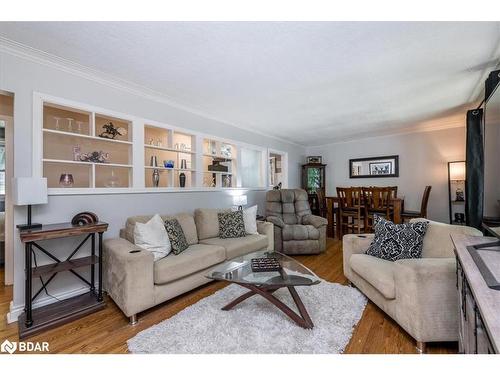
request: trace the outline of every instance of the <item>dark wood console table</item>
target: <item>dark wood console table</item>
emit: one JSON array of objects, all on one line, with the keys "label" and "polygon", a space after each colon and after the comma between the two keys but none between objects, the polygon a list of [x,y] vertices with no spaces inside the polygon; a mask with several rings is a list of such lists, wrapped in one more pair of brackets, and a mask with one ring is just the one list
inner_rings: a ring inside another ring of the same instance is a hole
[{"label": "dark wood console table", "polygon": [[[20,231],[20,237],[25,246],[25,308],[18,321],[20,340],[79,318],[90,313],[105,308],[102,289],[102,236],[108,227],[108,223],[98,222],[99,223],[79,226],[66,223],[44,225],[40,228]],[[90,287],[89,292],[44,306],[34,309],[32,307],[33,302],[54,278],[56,274],[67,270]],[[36,241],[57,239],[78,236],[85,235],[85,237],[66,259],[61,260],[40,245]],[[53,260],[52,264],[37,266],[33,266],[33,257],[35,249],[40,251]],[[76,254],[89,239],[91,240],[91,255],[78,258],[73,258]],[[91,279],[90,282],[74,270],[86,266],[91,266]],[[33,296],[32,283],[33,277],[40,278],[42,286]],[[98,264],[98,286],[96,291],[95,280],[95,264]],[[96,254],[96,234],[98,234],[98,254]],[[43,280],[42,276],[48,276],[48,280]]]}]

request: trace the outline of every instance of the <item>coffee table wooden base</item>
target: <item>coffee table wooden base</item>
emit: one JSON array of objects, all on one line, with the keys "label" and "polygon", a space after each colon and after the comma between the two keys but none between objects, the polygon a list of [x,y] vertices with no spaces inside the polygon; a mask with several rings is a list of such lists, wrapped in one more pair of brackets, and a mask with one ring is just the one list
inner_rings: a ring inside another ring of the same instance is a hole
[{"label": "coffee table wooden base", "polygon": [[[297,292],[293,286],[276,286],[270,287],[236,283],[241,286],[250,290],[250,291],[242,295],[221,309],[226,311],[229,310],[250,297],[257,294],[263,297],[273,304],[284,313],[298,325],[303,328],[308,329],[312,329],[314,325],[310,317]],[[274,296],[273,293],[283,287],[287,287],[300,313],[298,314],[285,304]]]}]

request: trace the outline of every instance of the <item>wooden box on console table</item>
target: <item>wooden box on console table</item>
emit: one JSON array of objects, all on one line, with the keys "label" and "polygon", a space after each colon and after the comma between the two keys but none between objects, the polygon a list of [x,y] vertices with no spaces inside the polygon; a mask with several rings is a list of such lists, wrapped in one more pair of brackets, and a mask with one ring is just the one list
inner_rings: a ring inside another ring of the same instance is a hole
[{"label": "wooden box on console table", "polygon": [[[102,288],[102,236],[108,227],[107,223],[99,222],[94,224],[80,225],[74,225],[67,223],[44,225],[40,228],[20,231],[20,237],[25,246],[25,311],[19,318],[18,323],[20,340],[66,323],[101,309],[105,307]],[[58,272],[68,271],[89,286],[89,292],[44,306],[33,309],[33,301],[43,292]],[[78,246],[63,260],[58,258],[36,241],[60,239],[75,236],[84,236]],[[43,253],[55,262],[41,266],[36,263],[35,250]],[[91,252],[90,256],[74,257],[87,241],[90,240]],[[43,280],[41,288],[33,295],[32,282],[33,278],[39,278]],[[90,266],[90,281],[86,280],[76,269]],[[96,284],[95,265],[97,265],[97,287]],[[98,235],[97,254],[96,253],[96,234]]]},{"label": "wooden box on console table", "polygon": [[[461,235],[452,235],[457,261],[457,279],[459,326],[459,352],[467,354],[481,354],[500,353],[500,290],[489,288],[467,247],[486,243],[497,242],[493,237],[477,237]],[[486,251],[488,259],[486,263],[496,269],[495,265],[500,265],[500,251]],[[500,268],[496,270],[500,272]]]}]

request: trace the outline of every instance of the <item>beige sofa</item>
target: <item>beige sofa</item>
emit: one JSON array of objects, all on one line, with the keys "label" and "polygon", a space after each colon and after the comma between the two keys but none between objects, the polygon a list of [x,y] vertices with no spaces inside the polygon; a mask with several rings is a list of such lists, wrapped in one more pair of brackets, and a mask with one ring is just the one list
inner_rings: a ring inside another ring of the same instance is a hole
[{"label": "beige sofa", "polygon": [[[273,224],[266,222],[257,222],[258,234],[248,235],[242,238],[222,239],[218,237],[219,230],[217,213],[221,210],[207,209],[197,209],[194,215],[183,213],[173,216],[179,221],[190,247],[178,255],[171,254],[164,258],[154,262],[152,252],[142,250],[135,245],[133,236],[135,224],[139,222],[146,223],[153,216],[138,216],[127,218],[126,227],[120,231],[120,238],[104,240],[104,256],[105,288],[109,295],[134,325],[137,321],[137,314],[143,311],[206,283],[210,281],[206,276],[210,270],[220,263],[232,258],[255,251],[266,249],[273,250]],[[172,216],[161,216],[164,220]]]},{"label": "beige sofa", "polygon": [[[456,233],[477,236],[482,236],[481,232],[474,228],[463,226],[454,226],[427,220],[429,224],[424,240],[421,259],[407,259],[394,262],[384,260],[365,254],[373,238],[374,234],[358,235],[351,234],[343,236],[343,266],[345,276],[373,302],[392,318],[416,340],[418,351],[425,352],[425,342],[458,341],[458,304],[456,286],[456,266],[453,245],[450,235]],[[420,221],[425,219],[414,219],[410,222]]]}]

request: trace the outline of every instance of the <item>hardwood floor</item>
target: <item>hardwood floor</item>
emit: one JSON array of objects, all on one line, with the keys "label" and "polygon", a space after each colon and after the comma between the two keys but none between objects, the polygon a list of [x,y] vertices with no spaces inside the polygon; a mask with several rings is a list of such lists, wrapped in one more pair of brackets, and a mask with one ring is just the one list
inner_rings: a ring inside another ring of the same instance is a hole
[{"label": "hardwood floor", "polygon": [[[51,353],[127,353],[127,346],[126,341],[137,333],[174,315],[188,306],[226,286],[224,282],[213,282],[189,292],[139,315],[139,323],[135,326],[130,326],[124,316],[111,299],[107,298],[107,306],[104,310],[39,335],[31,337],[27,341],[45,341],[49,342]],[[408,353],[416,354],[415,341],[407,334],[390,318],[377,307],[369,302],[360,321],[354,331],[352,338],[345,351],[347,353],[389,353],[393,354]],[[343,276],[341,242],[337,240],[328,239],[327,250],[323,255],[297,256],[296,258],[322,278],[328,281],[346,284],[347,279]],[[16,342],[18,338],[17,324],[6,324],[6,316],[12,296],[12,287],[3,285],[4,276],[2,267],[0,270],[0,343],[6,338]],[[436,343],[428,345],[428,353],[457,353],[457,345],[453,343]]]}]

